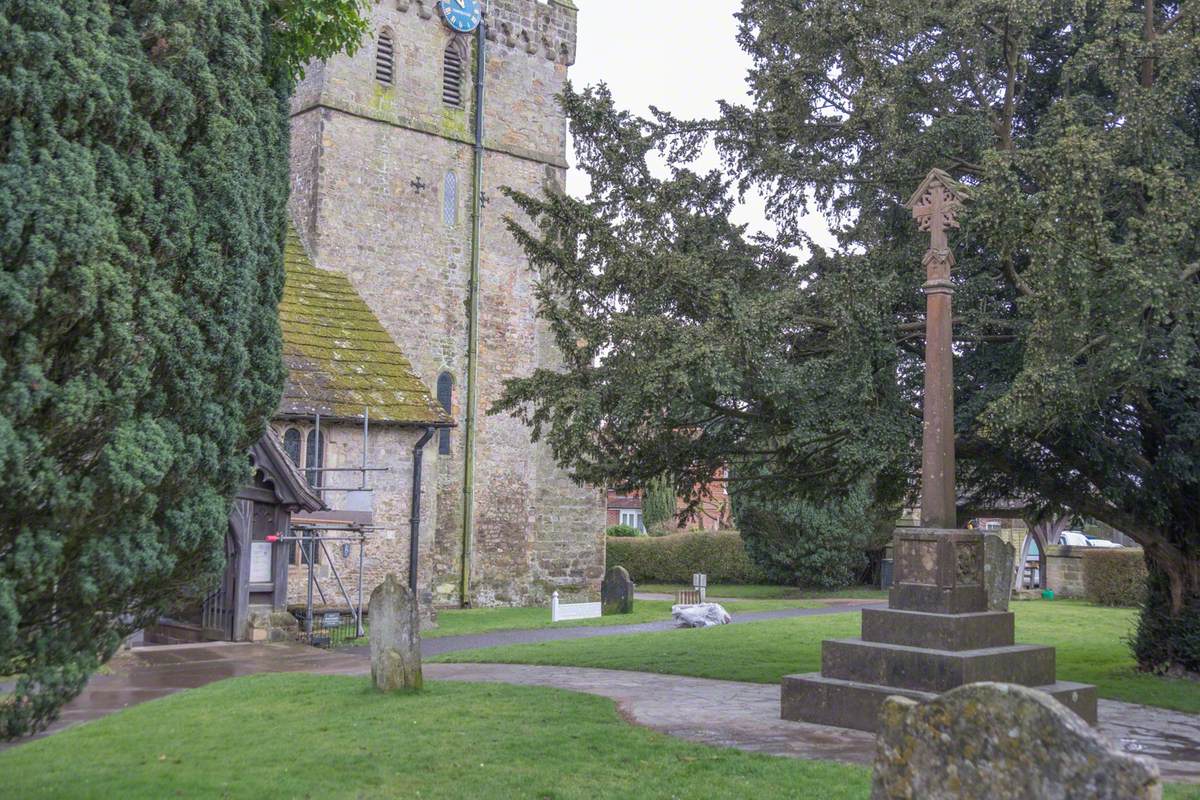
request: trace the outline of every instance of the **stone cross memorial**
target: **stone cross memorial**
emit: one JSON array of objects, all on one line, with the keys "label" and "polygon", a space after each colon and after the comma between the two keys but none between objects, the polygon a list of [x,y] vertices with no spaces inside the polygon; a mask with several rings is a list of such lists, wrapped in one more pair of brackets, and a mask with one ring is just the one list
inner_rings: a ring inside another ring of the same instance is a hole
[{"label": "stone cross memorial", "polygon": [[995,565],[996,556],[1011,558],[1011,548],[986,547],[983,532],[957,529],[955,484],[951,268],[955,262],[946,237],[966,199],[966,192],[949,174],[934,168],[907,203],[921,230],[930,232],[931,245],[924,258],[927,310],[921,506],[921,528],[899,528],[895,535],[895,579],[886,609],[863,609],[861,638],[824,641],[820,673],[785,676],[782,688],[782,718],[876,732],[882,703],[893,694],[923,702],[966,683],[993,681],[1036,687],[1058,699],[1090,724],[1096,721],[1096,694],[1093,686],[1056,681],[1053,647],[1014,644],[1014,616],[1007,608],[1007,592],[1003,577],[1012,567]]},{"label": "stone cross memorial", "polygon": [[382,584],[371,593],[368,609],[370,629],[371,669],[374,684],[380,691],[419,690],[423,685],[420,650],[420,623],[417,603],[410,589],[393,574],[389,573]]}]

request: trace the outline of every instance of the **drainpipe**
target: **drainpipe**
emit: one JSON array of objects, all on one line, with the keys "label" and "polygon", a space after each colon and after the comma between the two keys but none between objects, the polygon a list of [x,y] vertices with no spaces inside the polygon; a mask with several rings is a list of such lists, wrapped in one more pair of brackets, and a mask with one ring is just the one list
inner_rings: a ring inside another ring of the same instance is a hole
[{"label": "drainpipe", "polygon": [[463,515],[460,596],[460,603],[463,608],[470,606],[469,597],[474,525],[474,504],[473,499],[475,459],[476,421],[478,394],[478,332],[480,277],[480,249],[482,218],[482,188],[484,160],[484,85],[486,54],[485,19],[476,29],[475,112],[474,175],[472,194],[473,213],[472,218],[471,266],[469,289],[466,418],[463,494]]},{"label": "drainpipe", "polygon": [[423,449],[433,436],[435,429],[427,426],[421,439],[414,445],[413,454],[412,487],[410,526],[410,554],[409,585],[413,595],[414,601],[417,600],[420,514],[422,473]]}]

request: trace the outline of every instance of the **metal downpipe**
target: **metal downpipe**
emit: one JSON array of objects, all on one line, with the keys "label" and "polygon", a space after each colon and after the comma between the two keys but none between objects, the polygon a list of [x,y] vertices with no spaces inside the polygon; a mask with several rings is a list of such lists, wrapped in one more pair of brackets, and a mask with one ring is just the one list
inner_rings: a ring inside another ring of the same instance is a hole
[{"label": "metal downpipe", "polygon": [[486,17],[476,29],[475,110],[474,175],[472,191],[472,230],[470,282],[469,287],[466,420],[463,495],[463,516],[460,594],[460,606],[470,606],[470,574],[472,559],[474,524],[474,488],[476,421],[478,398],[478,333],[480,278],[480,251],[482,220],[482,186],[484,166],[484,85],[486,58]]}]

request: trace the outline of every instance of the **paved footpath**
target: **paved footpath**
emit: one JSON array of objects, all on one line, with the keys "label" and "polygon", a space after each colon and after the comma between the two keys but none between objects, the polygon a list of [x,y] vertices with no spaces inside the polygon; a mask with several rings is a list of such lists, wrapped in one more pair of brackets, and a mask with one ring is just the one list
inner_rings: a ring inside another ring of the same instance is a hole
[{"label": "paved footpath", "polygon": [[[611,670],[546,666],[494,664],[429,664],[424,667],[426,677],[437,679],[547,686],[605,696],[616,701],[623,716],[630,721],[676,737],[709,744],[783,756],[870,764],[874,754],[874,736],[863,732],[780,720],[780,686]],[[1107,700],[1099,700],[1099,729],[1129,751],[1155,758],[1165,781],[1200,784],[1200,716]]]},{"label": "paved footpath", "polygon": [[[672,630],[676,627],[669,618],[661,621],[624,625],[555,627],[526,630],[516,630],[448,637],[425,638],[422,642],[422,656],[431,656],[461,650],[506,645],[526,644],[542,642]],[[820,608],[793,608],[733,614],[733,624],[737,624],[784,618],[821,616],[859,611],[864,608],[885,608],[887,603],[875,600],[857,600],[853,601],[838,601]],[[346,648],[352,652],[369,653],[368,647]]]}]

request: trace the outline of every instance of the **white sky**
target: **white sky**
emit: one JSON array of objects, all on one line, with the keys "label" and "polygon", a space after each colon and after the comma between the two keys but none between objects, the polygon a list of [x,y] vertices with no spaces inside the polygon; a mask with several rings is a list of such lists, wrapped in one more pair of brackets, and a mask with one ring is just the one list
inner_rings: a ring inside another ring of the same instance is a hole
[{"label": "white sky", "polygon": [[[741,6],[740,0],[701,0],[662,2],[651,0],[575,0],[580,10],[576,64],[569,70],[572,81],[579,87],[603,81],[609,85],[617,105],[640,115],[648,115],[651,104],[682,117],[710,117],[718,112],[717,100],[740,102],[748,100],[745,77],[751,61],[735,42],[737,24],[733,15]],[[750,197],[734,216],[736,221],[749,224],[751,231],[774,229],[765,219],[761,198]],[[828,247],[834,242],[821,218],[808,219],[804,227],[817,242]],[[587,191],[580,175],[572,173],[567,182],[571,192]],[[713,168],[720,163],[713,152],[699,164],[704,168]]]}]

